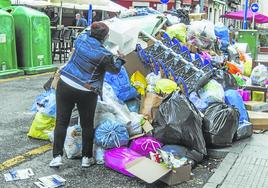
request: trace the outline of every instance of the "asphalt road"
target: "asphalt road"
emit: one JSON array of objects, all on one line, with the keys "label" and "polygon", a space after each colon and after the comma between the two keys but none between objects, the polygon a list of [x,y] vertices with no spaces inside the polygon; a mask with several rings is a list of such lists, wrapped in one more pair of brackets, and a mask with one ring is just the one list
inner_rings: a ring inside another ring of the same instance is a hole
[{"label": "asphalt road", "polygon": [[[34,115],[30,111],[31,106],[34,101],[35,97],[43,91],[42,86],[48,79],[50,75],[45,75],[2,82],[0,79],[0,149],[0,164],[17,156],[22,155],[31,150],[47,144],[48,142],[28,138],[26,135],[31,125]],[[11,168],[0,171],[0,188],[26,188],[35,187],[34,182],[41,177],[54,174],[58,174],[67,180],[65,187],[77,187],[81,188],[92,187],[98,188],[115,187],[119,188],[120,187],[168,187],[164,184],[159,182],[149,185],[136,178],[130,178],[113,171],[102,166],[96,165],[87,169],[81,169],[81,160],[72,160],[64,159],[64,166],[59,169],[52,169],[48,167],[52,155],[50,150],[40,155],[28,158],[26,161]],[[215,161],[210,159],[203,162],[203,163],[193,170],[193,175],[191,180],[185,183],[172,187],[185,188],[195,187],[197,188],[202,187],[213,173],[208,167],[212,169],[218,165],[220,161]],[[25,168],[32,168],[35,174],[34,176],[29,179],[12,182],[5,182],[3,174],[9,170],[14,169],[22,169]]]}]

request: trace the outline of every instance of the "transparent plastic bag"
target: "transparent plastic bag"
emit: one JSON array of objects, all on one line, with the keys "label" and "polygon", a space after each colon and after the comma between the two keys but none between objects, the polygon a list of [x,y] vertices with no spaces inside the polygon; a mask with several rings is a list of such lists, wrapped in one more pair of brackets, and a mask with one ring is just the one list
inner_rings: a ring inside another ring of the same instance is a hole
[{"label": "transparent plastic bag", "polygon": [[52,117],[56,117],[56,100],[55,91],[54,89],[50,89],[50,90],[43,92],[41,95],[37,96],[31,110],[33,112],[39,112],[47,115]]},{"label": "transparent plastic bag", "polygon": [[266,66],[262,65],[259,65],[255,67],[252,71],[251,77],[252,83],[252,84],[257,85],[264,86],[266,83],[266,81],[268,77],[268,70]]},{"label": "transparent plastic bag", "polygon": [[104,158],[105,149],[99,146],[96,146],[95,151],[95,155],[96,163],[99,165],[101,165],[105,163]]},{"label": "transparent plastic bag", "polygon": [[152,72],[153,73],[151,73],[146,76],[146,80],[148,85],[147,86],[147,92],[151,92],[154,93],[154,89],[156,85],[157,81],[161,80],[161,76],[160,72],[157,76],[156,74]]},{"label": "transparent plastic bag", "polygon": [[[99,100],[98,99],[98,103],[95,115],[95,121],[96,121],[98,122],[103,116],[107,116],[111,117],[109,119],[115,118],[116,120],[127,127],[130,132],[129,133],[131,136],[142,133],[141,127],[139,122],[144,117],[134,112],[130,112],[126,104],[125,104],[120,101],[119,101],[112,88],[108,83],[104,82],[103,89],[103,101]],[[95,122],[95,126],[97,125],[96,122]],[[108,118],[103,118],[106,119]]]},{"label": "transparent plastic bag", "polygon": [[81,157],[82,153],[82,131],[80,125],[73,125],[75,126],[68,127],[65,141],[64,145],[64,149],[66,153],[67,157],[67,158],[71,159],[72,158]]},{"label": "transparent plastic bag", "polygon": [[203,101],[207,103],[208,104],[216,102],[224,102],[224,90],[221,84],[220,84],[215,80],[211,80],[211,81],[203,87],[198,93]]}]

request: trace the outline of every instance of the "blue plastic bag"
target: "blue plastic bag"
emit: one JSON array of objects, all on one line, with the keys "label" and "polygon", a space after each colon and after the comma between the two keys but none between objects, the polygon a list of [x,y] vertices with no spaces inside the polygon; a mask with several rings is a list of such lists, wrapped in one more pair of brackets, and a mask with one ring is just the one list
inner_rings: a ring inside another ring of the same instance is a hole
[{"label": "blue plastic bag", "polygon": [[240,115],[239,122],[249,121],[249,117],[241,96],[238,91],[229,89],[230,90],[225,91],[225,103],[233,106],[239,110]]},{"label": "blue plastic bag", "polygon": [[125,101],[132,99],[138,96],[138,94],[136,90],[131,84],[126,69],[122,66],[121,70],[120,70],[119,74],[112,74],[107,72],[105,75],[104,81],[111,85],[115,93],[120,100]]},{"label": "blue plastic bag", "polygon": [[228,27],[224,26],[217,26],[214,28],[215,34],[220,40],[221,42],[221,49],[223,50],[227,50],[227,48],[229,44],[229,31]]},{"label": "blue plastic bag", "polygon": [[192,92],[189,97],[189,100],[195,105],[197,109],[201,111],[205,110],[208,106],[208,104],[198,97],[196,92]]},{"label": "blue plastic bag", "polygon": [[140,101],[137,97],[136,99],[130,100],[125,102],[130,112],[134,112],[139,113],[140,107]]},{"label": "blue plastic bag", "polygon": [[43,92],[41,95],[37,96],[31,110],[33,112],[39,112],[47,115],[52,117],[56,117],[56,100],[55,91],[54,89],[50,89],[50,90]]},{"label": "blue plastic bag", "polygon": [[99,126],[96,128],[95,135],[95,143],[99,146],[103,147],[105,149],[109,149],[117,147],[118,148],[122,146],[127,145],[129,141],[129,135],[127,129],[123,124],[119,122],[114,119],[108,119],[101,121]]}]

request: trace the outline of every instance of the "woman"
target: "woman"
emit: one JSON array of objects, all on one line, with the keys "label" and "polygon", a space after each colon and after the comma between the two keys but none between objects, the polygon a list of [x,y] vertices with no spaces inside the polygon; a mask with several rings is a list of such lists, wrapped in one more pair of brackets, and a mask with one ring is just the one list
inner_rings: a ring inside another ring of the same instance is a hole
[{"label": "woman", "polygon": [[122,56],[119,52],[119,57],[116,57],[106,49],[102,45],[108,37],[109,29],[104,23],[96,22],[92,24],[90,33],[88,32],[82,33],[77,39],[75,43],[75,50],[69,62],[60,72],[61,76],[57,86],[56,97],[57,112],[56,125],[54,133],[53,159],[50,163],[50,167],[58,167],[62,165],[62,159],[64,143],[67,129],[71,116],[72,110],[76,104],[79,112],[82,131],[82,167],[88,167],[95,163],[92,154],[93,142],[94,134],[93,130],[94,126],[94,116],[98,95],[102,96],[102,88],[104,77],[106,71],[115,74],[119,73],[121,67],[125,62],[122,58]]}]

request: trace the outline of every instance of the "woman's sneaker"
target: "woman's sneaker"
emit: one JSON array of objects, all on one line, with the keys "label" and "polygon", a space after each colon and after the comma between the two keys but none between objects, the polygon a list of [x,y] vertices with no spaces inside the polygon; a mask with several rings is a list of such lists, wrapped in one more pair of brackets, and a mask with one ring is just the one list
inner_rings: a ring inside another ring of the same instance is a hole
[{"label": "woman's sneaker", "polygon": [[63,165],[62,160],[62,156],[60,155],[56,157],[52,159],[52,160],[49,165],[51,167],[58,167],[62,165]]},{"label": "woman's sneaker", "polygon": [[83,157],[82,160],[82,167],[87,168],[95,164],[95,162],[94,158]]}]

